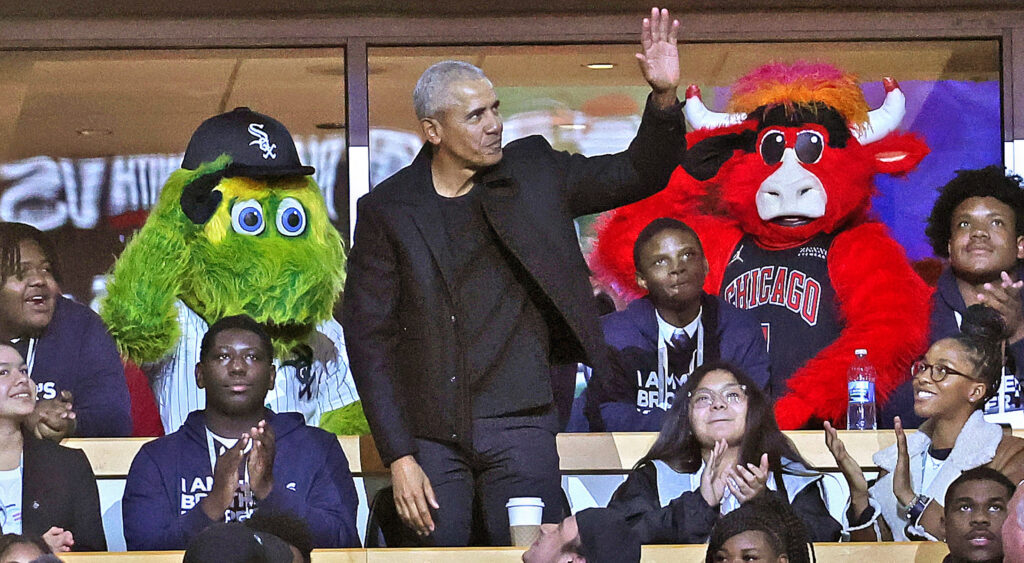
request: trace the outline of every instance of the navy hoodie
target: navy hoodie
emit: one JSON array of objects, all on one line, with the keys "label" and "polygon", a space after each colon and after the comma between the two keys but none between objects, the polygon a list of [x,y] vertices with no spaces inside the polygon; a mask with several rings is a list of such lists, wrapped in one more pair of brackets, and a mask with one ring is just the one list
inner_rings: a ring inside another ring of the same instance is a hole
[{"label": "navy hoodie", "polygon": [[[122,506],[125,539],[129,550],[183,550],[194,536],[213,523],[197,505],[212,485],[212,470],[203,411],[193,411],[179,430],[144,445],[134,459],[127,477]],[[273,472],[274,483],[271,493],[256,504],[257,511],[287,512],[303,520],[309,528],[316,548],[360,547],[355,521],[358,499],[346,457],[335,436],[318,428],[307,426],[300,413],[274,413],[267,409],[266,419],[274,431],[276,447]]]},{"label": "navy hoodie", "polygon": [[129,394],[122,363],[114,341],[99,316],[87,307],[64,297],[57,296],[53,318],[36,342],[35,355],[31,376],[37,386],[37,399],[53,399],[65,388],[73,393],[73,406],[77,422],[76,437],[107,437],[130,436],[132,431]]}]

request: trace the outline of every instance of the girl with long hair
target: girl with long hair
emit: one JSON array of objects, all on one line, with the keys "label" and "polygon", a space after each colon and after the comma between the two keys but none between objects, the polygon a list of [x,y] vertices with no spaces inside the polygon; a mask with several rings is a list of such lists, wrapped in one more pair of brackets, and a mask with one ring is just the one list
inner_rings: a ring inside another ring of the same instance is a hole
[{"label": "girl with long hair", "polygon": [[722,361],[701,365],[689,377],[666,416],[657,440],[612,497],[608,507],[621,511],[640,536],[643,543],[704,543],[719,517],[767,491],[792,504],[794,511],[812,532],[814,541],[837,541],[843,528],[830,514],[823,498],[822,474],[812,471],[776,423],[770,401],[754,382],[738,368]]}]

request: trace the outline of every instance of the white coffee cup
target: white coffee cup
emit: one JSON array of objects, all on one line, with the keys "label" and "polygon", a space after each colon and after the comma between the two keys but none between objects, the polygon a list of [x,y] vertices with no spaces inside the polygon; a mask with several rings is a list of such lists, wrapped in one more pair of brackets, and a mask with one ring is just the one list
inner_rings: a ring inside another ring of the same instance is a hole
[{"label": "white coffee cup", "polygon": [[514,497],[509,499],[506,505],[508,512],[511,536],[513,545],[518,546],[530,546],[539,536],[544,504],[540,497]]}]

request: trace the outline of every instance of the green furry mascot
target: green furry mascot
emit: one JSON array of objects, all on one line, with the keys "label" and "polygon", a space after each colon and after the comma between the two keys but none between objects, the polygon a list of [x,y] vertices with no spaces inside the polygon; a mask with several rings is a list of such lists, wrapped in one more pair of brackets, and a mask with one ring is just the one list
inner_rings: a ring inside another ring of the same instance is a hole
[{"label": "green furry mascot", "polygon": [[345,258],[340,235],[329,222],[324,199],[312,176],[313,168],[301,165],[292,138],[282,123],[244,107],[206,120],[192,136],[180,170],[170,176],[146,223],[116,262],[100,313],[124,356],[139,365],[151,379],[165,432],[176,431],[190,411],[205,407],[205,394],[196,387],[194,375],[201,340],[209,325],[226,315],[247,314],[264,325],[273,340],[277,373],[274,389],[267,395],[267,406],[277,412],[303,412],[308,423],[341,435],[369,433],[348,367],[341,327],[332,317],[333,306],[343,287]]}]

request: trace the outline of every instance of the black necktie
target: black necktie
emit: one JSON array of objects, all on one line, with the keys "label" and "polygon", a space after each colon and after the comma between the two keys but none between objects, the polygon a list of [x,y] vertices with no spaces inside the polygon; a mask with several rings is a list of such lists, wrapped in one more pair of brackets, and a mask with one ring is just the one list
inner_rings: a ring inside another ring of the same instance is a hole
[{"label": "black necktie", "polygon": [[676,375],[689,373],[693,354],[696,348],[696,343],[683,329],[677,329],[670,339],[667,351],[669,372]]}]

